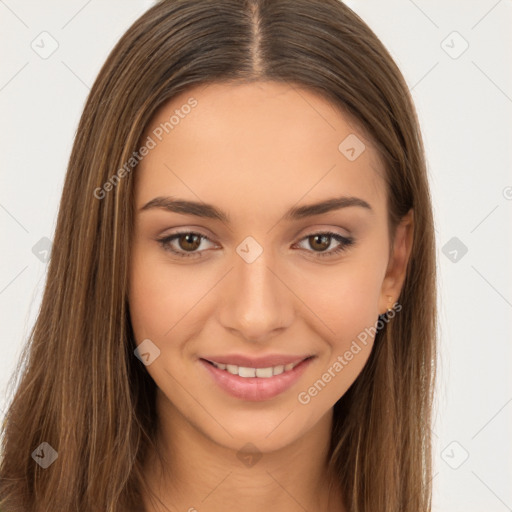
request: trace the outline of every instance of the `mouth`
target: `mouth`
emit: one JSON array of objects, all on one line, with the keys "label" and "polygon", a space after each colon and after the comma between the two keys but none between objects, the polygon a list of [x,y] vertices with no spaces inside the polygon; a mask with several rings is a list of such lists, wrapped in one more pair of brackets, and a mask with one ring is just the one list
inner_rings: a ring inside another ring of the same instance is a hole
[{"label": "mouth", "polygon": [[221,390],[235,398],[250,401],[259,401],[268,400],[282,394],[293,386],[312,362],[316,356],[307,356],[286,364],[264,366],[243,366],[202,358],[198,360],[212,379]]}]

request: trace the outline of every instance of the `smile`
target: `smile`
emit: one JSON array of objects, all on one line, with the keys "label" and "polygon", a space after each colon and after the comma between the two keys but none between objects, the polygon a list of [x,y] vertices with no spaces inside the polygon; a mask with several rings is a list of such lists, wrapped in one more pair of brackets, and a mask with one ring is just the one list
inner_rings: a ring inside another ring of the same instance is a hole
[{"label": "smile", "polygon": [[298,380],[316,356],[311,356],[304,359],[284,365],[267,366],[256,368],[216,362],[200,358],[199,361],[206,370],[216,387],[235,398],[250,401],[259,401],[268,400],[277,396],[290,389]]}]

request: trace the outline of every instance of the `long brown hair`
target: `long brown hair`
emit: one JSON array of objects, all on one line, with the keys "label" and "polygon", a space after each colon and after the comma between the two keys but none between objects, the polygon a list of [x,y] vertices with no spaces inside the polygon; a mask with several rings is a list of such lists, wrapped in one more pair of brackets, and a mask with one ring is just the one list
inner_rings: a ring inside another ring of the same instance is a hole
[{"label": "long brown hair", "polygon": [[[133,172],[129,171],[109,187],[103,187],[136,151],[145,127],[159,106],[192,85],[222,82],[278,81],[305,87],[331,101],[358,122],[374,142],[385,165],[390,229],[413,207],[415,225],[412,250],[399,302],[403,309],[377,333],[370,359],[352,386],[335,405],[330,463],[337,476],[350,512],[427,512],[431,506],[431,417],[436,364],[436,294],[434,226],[423,145],[413,102],[401,73],[382,43],[361,19],[339,0],[163,0],[151,8],[128,29],[105,62],[92,88],[77,130],[64,185],[42,304],[16,372],[18,382],[3,425],[0,473],[0,506],[3,512],[63,510],[69,512],[142,510],[143,462],[155,442],[155,383],[133,353],[135,346],[127,302],[128,270],[133,219]],[[32,453],[46,442],[58,456],[55,462],[43,470]]]}]

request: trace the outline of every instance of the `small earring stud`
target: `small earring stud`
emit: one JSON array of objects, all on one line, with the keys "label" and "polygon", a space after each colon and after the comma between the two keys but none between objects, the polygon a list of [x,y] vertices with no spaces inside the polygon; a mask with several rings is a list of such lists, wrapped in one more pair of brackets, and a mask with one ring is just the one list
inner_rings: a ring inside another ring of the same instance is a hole
[{"label": "small earring stud", "polygon": [[[388,303],[392,305],[393,302],[392,297],[393,296],[387,296],[389,300],[388,299]],[[391,313],[392,311],[392,307],[389,307],[388,305],[387,313]]]}]

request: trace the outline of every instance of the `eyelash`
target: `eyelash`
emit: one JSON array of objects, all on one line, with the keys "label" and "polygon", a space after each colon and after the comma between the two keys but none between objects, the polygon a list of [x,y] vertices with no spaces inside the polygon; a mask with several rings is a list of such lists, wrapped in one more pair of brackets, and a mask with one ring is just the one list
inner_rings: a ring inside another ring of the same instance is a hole
[{"label": "eyelash", "polygon": [[[326,235],[334,239],[340,243],[340,245],[334,249],[329,251],[307,251],[315,253],[319,257],[332,257],[346,250],[355,243],[354,239],[349,237],[345,237],[337,233],[325,231],[308,234],[300,240],[301,242],[304,240],[314,236],[322,235]],[[170,246],[171,242],[183,235],[196,235],[202,238],[200,240],[209,240],[209,238],[199,233],[190,231],[182,231],[157,239],[163,249],[172,253],[181,258],[196,257],[201,257],[201,251],[197,252],[187,252],[177,251]]]}]

